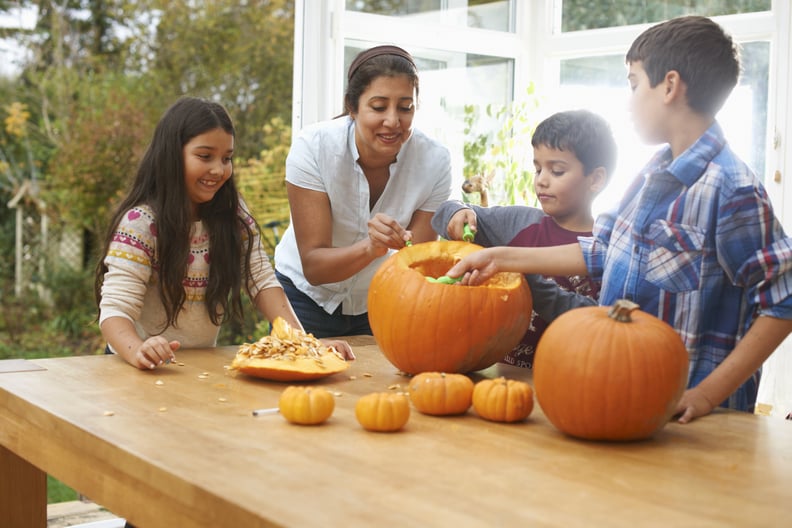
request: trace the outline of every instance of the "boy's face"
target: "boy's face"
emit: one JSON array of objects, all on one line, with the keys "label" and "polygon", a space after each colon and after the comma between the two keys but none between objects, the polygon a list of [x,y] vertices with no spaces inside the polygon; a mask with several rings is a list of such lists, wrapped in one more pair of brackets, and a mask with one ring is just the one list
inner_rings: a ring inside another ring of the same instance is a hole
[{"label": "boy's face", "polygon": [[650,87],[650,82],[641,61],[629,63],[628,80],[632,94],[630,99],[629,108],[636,131],[643,141],[650,144],[664,143],[668,139],[663,126],[665,121],[666,112],[664,103],[666,90],[664,82],[660,82],[654,88]]},{"label": "boy's face", "polygon": [[537,145],[534,149],[534,190],[544,212],[555,219],[558,224],[571,230],[582,231],[590,231],[590,225],[579,228],[581,224],[589,224],[591,219],[591,202],[601,188],[603,177],[594,170],[590,176],[586,176],[584,166],[572,151],[558,150],[545,145]]}]

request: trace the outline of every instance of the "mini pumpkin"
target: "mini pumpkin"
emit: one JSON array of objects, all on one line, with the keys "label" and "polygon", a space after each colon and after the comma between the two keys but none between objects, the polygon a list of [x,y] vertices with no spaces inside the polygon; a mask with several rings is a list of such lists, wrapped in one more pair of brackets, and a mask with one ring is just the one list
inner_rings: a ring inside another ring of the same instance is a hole
[{"label": "mini pumpkin", "polygon": [[464,256],[484,248],[475,244],[457,241],[435,241],[417,244],[401,249],[384,261],[372,278],[368,295],[368,312],[371,329],[380,349],[388,360],[402,371],[411,374],[432,371],[454,373],[464,373],[489,367],[503,358],[522,338],[530,323],[532,304],[530,290],[524,277],[518,273],[498,273],[480,286],[466,286],[426,280],[443,275]]},{"label": "mini pumpkin", "polygon": [[484,379],[475,384],[472,397],[472,401],[474,409],[478,415],[487,420],[499,422],[514,422],[521,421],[527,418],[533,410],[534,400],[532,387],[526,382],[499,377],[494,379]]},{"label": "mini pumpkin", "polygon": [[539,403],[545,415],[556,428],[569,435],[592,440],[634,440],[648,438],[661,429],[674,413],[687,384],[688,370],[688,354],[682,340],[672,327],[658,318],[640,310],[638,304],[620,299],[611,307],[583,307],[566,312],[551,323],[542,336],[536,350],[533,379]]},{"label": "mini pumpkin", "polygon": [[392,432],[400,430],[408,421],[410,414],[410,408],[408,399],[405,393],[399,392],[380,392],[369,394],[361,397],[356,404],[355,409],[356,418],[363,428],[370,431],[385,432]]},{"label": "mini pumpkin", "polygon": [[279,411],[288,422],[304,425],[316,425],[324,422],[332,415],[335,405],[334,396],[324,388],[318,387],[288,386],[281,394],[278,405]]},{"label": "mini pumpkin", "polygon": [[452,415],[465,413],[471,405],[474,383],[465,374],[434,372],[425,372],[416,375],[411,379],[408,388],[410,399],[417,410],[425,414],[434,415]]}]

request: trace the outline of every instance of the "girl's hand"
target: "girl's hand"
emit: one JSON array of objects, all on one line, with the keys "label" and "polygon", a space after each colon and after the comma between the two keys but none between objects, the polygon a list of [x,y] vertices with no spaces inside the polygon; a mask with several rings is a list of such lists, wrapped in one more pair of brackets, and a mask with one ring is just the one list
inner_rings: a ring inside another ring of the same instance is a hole
[{"label": "girl's hand", "polygon": [[477,217],[475,211],[469,208],[463,208],[456,212],[449,221],[446,230],[450,240],[463,240],[464,230],[464,225],[468,224],[471,230],[475,233],[477,230]]},{"label": "girl's hand", "polygon": [[345,360],[354,360],[355,356],[350,345],[346,341],[342,340],[326,338],[318,339],[324,345],[328,347],[332,347],[343,356]]},{"label": "girl's hand", "polygon": [[154,336],[149,338],[140,345],[129,363],[140,369],[153,369],[161,365],[176,361],[174,352],[180,347],[180,343],[176,341],[169,342],[161,336]]},{"label": "girl's hand", "polygon": [[412,233],[404,229],[396,220],[385,214],[381,213],[377,213],[373,218],[368,221],[368,233],[370,241],[375,248],[382,248],[384,253],[389,249],[393,249],[397,250],[403,248],[406,242],[412,239]]},{"label": "girl's hand", "polygon": [[469,254],[463,258],[448,270],[445,275],[453,278],[462,277],[462,280],[457,284],[473,286],[481,284],[496,274],[499,270],[493,255],[493,248],[488,248]]}]

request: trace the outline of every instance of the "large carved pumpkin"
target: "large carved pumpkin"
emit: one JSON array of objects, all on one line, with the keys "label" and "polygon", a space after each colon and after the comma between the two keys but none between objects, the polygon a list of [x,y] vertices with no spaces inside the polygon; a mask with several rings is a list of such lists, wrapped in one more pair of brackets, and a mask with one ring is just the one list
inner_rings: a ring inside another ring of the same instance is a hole
[{"label": "large carved pumpkin", "polygon": [[537,399],[545,415],[556,428],[572,436],[596,440],[635,440],[650,437],[664,426],[673,414],[687,384],[688,368],[688,354],[681,339],[671,326],[650,314],[640,311],[637,304],[622,299],[610,307],[588,307],[575,309],[565,313],[550,324],[539,341],[535,355],[533,381]]},{"label": "large carved pumpkin", "polygon": [[454,241],[438,241],[411,245],[393,254],[381,265],[371,281],[368,297],[369,322],[376,341],[386,358],[402,371],[412,374],[430,371],[462,373],[483,369],[501,360],[522,338],[530,323],[532,304],[530,290],[524,277],[518,273],[499,273],[481,285],[469,286],[431,282],[427,279],[442,276],[465,255],[484,248],[471,243]]}]

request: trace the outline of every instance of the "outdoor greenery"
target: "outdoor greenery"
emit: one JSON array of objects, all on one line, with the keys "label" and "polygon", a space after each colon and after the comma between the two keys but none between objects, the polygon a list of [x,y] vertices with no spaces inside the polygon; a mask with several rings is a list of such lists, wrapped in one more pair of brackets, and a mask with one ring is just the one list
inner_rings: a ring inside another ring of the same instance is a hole
[{"label": "outdoor greenery", "polygon": [[[479,175],[491,175],[491,192],[498,197],[497,203],[503,205],[536,205],[536,199],[533,187],[533,170],[531,138],[538,122],[540,100],[536,94],[535,85],[531,82],[522,95],[507,105],[488,104],[481,107],[474,105],[465,105],[465,129],[466,139],[463,152],[465,162],[463,173],[467,180]],[[498,124],[492,132],[480,132],[479,121],[484,116]]]},{"label": "outdoor greenery", "polygon": [[[28,181],[33,183],[20,205],[26,212],[25,225],[38,221],[38,213],[48,216],[51,246],[66,226],[84,238],[82,263],[65,262],[49,247],[44,270],[36,270],[19,296],[14,293],[15,210],[0,208],[0,358],[51,356],[100,353],[103,345],[97,328],[92,286],[97,243],[102,237],[110,211],[124,191],[161,113],[181,95],[205,96],[222,102],[234,118],[237,136],[234,168],[247,201],[261,224],[288,221],[283,164],[290,140],[294,1],[287,0],[258,0],[240,3],[227,0],[203,2],[147,0],[141,1],[31,0],[25,1],[0,1],[0,12],[14,7],[37,8],[38,21],[34,29],[0,28],[0,37],[10,37],[29,51],[17,74],[0,80],[0,203],[7,204]],[[231,343],[257,333],[258,320],[252,314],[248,322],[225,329],[221,337]],[[25,241],[27,254],[45,251],[42,240]]]}]

